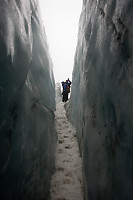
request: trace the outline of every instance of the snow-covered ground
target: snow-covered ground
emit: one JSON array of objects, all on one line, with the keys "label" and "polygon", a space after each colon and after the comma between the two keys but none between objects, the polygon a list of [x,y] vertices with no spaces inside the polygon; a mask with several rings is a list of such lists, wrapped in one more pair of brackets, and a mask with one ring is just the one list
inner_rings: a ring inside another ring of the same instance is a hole
[{"label": "snow-covered ground", "polygon": [[82,166],[82,161],[80,156],[79,151],[77,140],[75,136],[75,131],[73,127],[66,117],[66,112],[64,108],[64,103],[60,101],[59,102],[55,101],[57,102],[55,115],[56,119],[56,126],[58,137],[56,153],[56,171],[52,178],[51,183],[51,194],[52,200],[83,200],[83,185]]}]

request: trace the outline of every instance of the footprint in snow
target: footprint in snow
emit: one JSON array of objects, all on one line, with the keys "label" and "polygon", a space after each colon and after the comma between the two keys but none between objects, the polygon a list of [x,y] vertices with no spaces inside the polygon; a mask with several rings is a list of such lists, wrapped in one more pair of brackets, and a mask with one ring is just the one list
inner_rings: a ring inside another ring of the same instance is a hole
[{"label": "footprint in snow", "polygon": [[66,145],[65,148],[66,149],[71,149],[71,146],[70,145]]}]

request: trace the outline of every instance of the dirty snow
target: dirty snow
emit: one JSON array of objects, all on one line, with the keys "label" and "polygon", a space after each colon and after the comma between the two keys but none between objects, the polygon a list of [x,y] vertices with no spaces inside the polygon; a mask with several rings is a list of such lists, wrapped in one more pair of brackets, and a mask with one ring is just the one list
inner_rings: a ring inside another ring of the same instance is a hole
[{"label": "dirty snow", "polygon": [[52,200],[83,200],[83,190],[82,165],[82,161],[80,156],[79,151],[77,140],[75,135],[75,131],[73,127],[69,121],[68,121],[66,116],[66,112],[64,108],[64,103],[60,101],[56,106],[56,110],[55,114],[56,120],[56,126],[58,137],[56,153],[56,171],[54,175],[52,176],[51,185],[51,194]]}]

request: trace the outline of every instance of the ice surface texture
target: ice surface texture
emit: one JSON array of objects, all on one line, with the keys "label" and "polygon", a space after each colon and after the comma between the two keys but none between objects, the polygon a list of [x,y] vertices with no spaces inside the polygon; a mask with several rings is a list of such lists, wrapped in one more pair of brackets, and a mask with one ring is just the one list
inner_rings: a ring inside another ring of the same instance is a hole
[{"label": "ice surface texture", "polygon": [[86,0],[83,3],[83,8],[79,25],[79,36],[75,58],[73,75],[71,101],[69,110],[71,119],[75,125],[78,133],[78,138],[80,146],[80,151],[83,156],[86,181],[86,199],[93,200],[133,200],[133,113],[133,19],[133,0],[94,0],[96,1]]},{"label": "ice surface texture", "polygon": [[34,200],[47,199],[48,195],[50,181],[49,180],[54,169],[54,164],[55,140],[54,109],[55,111],[55,89],[52,62],[50,57],[44,28],[40,16],[38,5],[38,1],[34,0],[15,0],[11,1],[5,0],[0,2],[0,84],[0,176],[0,199],[14,199],[30,199]]}]

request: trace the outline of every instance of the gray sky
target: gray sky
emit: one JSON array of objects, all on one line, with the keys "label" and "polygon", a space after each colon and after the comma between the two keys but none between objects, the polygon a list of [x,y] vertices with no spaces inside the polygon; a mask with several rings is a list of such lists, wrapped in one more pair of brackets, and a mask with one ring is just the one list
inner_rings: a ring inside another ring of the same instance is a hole
[{"label": "gray sky", "polygon": [[39,2],[41,9],[41,13],[45,28],[49,46],[50,53],[53,61],[55,82],[60,82],[64,80],[64,81],[68,78],[72,79],[72,73],[74,61],[74,57],[77,43],[78,23],[82,8],[82,0],[39,0]]}]

